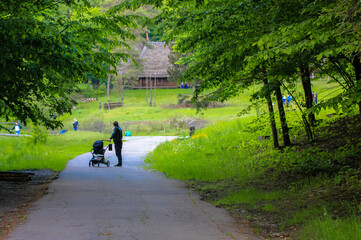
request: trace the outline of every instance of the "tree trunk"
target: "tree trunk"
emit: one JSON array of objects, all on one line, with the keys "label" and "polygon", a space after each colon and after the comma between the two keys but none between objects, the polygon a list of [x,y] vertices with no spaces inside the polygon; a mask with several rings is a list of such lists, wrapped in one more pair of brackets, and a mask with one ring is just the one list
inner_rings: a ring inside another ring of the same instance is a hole
[{"label": "tree trunk", "polygon": [[[273,138],[273,144],[275,148],[279,148],[278,137],[274,113],[271,96],[268,92],[265,97],[267,102],[269,113],[269,115],[271,126]],[[265,73],[265,69],[263,67],[263,81],[265,86],[269,85],[268,84],[268,80]]]},{"label": "tree trunk", "polygon": [[122,74],[120,74],[120,81],[121,87],[120,85],[121,97],[121,105],[123,105],[124,101],[124,81],[122,77]]},{"label": "tree trunk", "polygon": [[284,107],[282,99],[282,95],[280,86],[278,85],[275,90],[276,94],[277,101],[279,112],[280,119],[282,130],[283,138],[285,147],[286,146],[290,146],[291,144],[290,138],[289,135],[289,129],[287,123]]},{"label": "tree trunk", "polygon": [[[301,69],[301,78],[305,96],[306,108],[309,109],[313,106],[313,101],[311,85],[310,71],[308,66],[304,67],[303,66],[299,69]],[[313,126],[315,122],[315,116],[313,113],[309,113],[311,114],[308,114],[308,119],[311,126]]]},{"label": "tree trunk", "polygon": [[[360,57],[357,55],[356,55],[353,60],[352,64],[355,70],[356,82],[356,86],[359,87],[361,86],[361,66]],[[361,116],[361,102],[358,102],[359,109],[359,113]]]},{"label": "tree trunk", "polygon": [[[146,41],[149,42],[149,38],[147,24],[145,27],[146,39]],[[146,11],[146,7],[147,6],[143,5],[144,9],[144,11]]]},{"label": "tree trunk", "polygon": [[150,87],[149,85],[150,90],[149,88],[150,92],[150,102],[149,100],[150,106],[152,106],[152,102],[153,98],[152,93],[152,77],[150,74],[150,83],[149,81],[150,85],[149,83]]},{"label": "tree trunk", "polygon": [[110,110],[110,87],[111,79],[111,75],[108,75],[107,90],[108,104],[108,110]]}]

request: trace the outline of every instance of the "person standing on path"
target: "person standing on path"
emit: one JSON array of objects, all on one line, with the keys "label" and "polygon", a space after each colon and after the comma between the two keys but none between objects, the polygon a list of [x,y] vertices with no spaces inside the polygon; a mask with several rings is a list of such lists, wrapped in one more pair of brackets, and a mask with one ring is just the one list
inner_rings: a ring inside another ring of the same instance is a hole
[{"label": "person standing on path", "polygon": [[77,131],[78,125],[79,125],[78,121],[74,118],[73,125],[74,131]]},{"label": "person standing on path", "polygon": [[118,121],[114,121],[113,123],[114,127],[113,132],[109,140],[113,139],[115,147],[115,152],[118,159],[118,164],[114,166],[116,167],[121,167],[122,165],[122,157],[121,153],[122,149],[122,130],[119,126]]},{"label": "person standing on path", "polygon": [[16,135],[20,135],[20,129],[23,127],[16,122],[14,126],[11,130],[14,130],[15,128]]}]

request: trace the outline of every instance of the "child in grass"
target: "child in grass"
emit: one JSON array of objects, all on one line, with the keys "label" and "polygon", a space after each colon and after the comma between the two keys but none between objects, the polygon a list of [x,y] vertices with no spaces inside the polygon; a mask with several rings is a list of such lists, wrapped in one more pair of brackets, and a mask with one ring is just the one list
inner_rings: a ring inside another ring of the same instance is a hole
[{"label": "child in grass", "polygon": [[20,135],[20,129],[23,127],[16,122],[14,126],[11,130],[12,130],[16,129],[15,130],[16,135]]},{"label": "child in grass", "polygon": [[74,118],[73,125],[74,131],[77,131],[78,125],[79,125],[78,121]]}]

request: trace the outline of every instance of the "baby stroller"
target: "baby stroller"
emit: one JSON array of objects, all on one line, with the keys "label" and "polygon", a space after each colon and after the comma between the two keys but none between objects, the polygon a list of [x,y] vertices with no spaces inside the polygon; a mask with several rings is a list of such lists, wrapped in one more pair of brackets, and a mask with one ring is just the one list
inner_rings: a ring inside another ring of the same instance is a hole
[{"label": "baby stroller", "polygon": [[110,144],[105,147],[107,148],[103,148],[103,141],[105,140],[99,140],[94,142],[93,147],[91,150],[92,156],[91,160],[89,162],[89,167],[92,166],[94,167],[97,164],[99,168],[100,164],[100,163],[105,164],[106,164],[108,168],[110,165],[110,161],[108,160],[106,161],[104,155],[107,149],[111,150],[111,146]]}]

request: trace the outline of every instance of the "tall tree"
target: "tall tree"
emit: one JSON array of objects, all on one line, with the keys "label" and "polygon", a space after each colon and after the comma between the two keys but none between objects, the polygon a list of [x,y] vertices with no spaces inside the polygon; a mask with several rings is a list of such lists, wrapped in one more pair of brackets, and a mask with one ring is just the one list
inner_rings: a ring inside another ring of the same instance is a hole
[{"label": "tall tree", "polygon": [[[303,114],[309,117],[303,117],[307,129],[314,120],[314,116],[312,112],[326,105],[312,106],[311,82],[309,76],[310,66],[323,66],[333,73],[337,73],[347,77],[343,82],[348,82],[346,91],[337,97],[330,100],[328,106],[336,106],[340,104],[347,107],[358,103],[361,108],[360,59],[360,41],[358,37],[361,32],[357,24],[360,22],[360,5],[358,1],[348,0],[301,0],[269,0],[263,1],[227,0],[181,0],[164,1],[156,0],[130,0],[125,2],[124,6],[131,7],[139,7],[143,3],[152,4],[163,11],[154,19],[167,34],[167,42],[175,41],[174,49],[180,53],[194,53],[182,59],[185,64],[189,64],[189,68],[182,76],[180,81],[189,81],[193,79],[201,79],[202,83],[195,93],[195,99],[206,90],[213,90],[208,99],[223,101],[236,95],[256,79],[261,80],[259,72],[261,64],[266,63],[267,75],[274,81],[279,81],[275,86],[283,84],[284,78],[288,81],[301,77],[303,84],[305,97]],[[270,88],[265,85],[272,92],[278,88]],[[347,64],[342,66],[339,59]],[[305,130],[310,133],[310,129]]]},{"label": "tall tree", "polygon": [[[97,8],[91,8],[89,2],[84,0],[69,1],[65,0],[53,1],[42,1],[32,0],[14,1],[6,0],[0,2],[0,51],[1,55],[0,62],[0,78],[3,89],[0,94],[0,116],[13,116],[24,122],[30,120],[36,124],[42,124],[50,128],[55,128],[61,125],[60,121],[49,117],[52,115],[60,115],[71,111],[73,106],[76,102],[69,98],[69,94],[77,90],[76,83],[86,80],[87,73],[100,77],[106,77],[110,70],[102,68],[104,63],[115,66],[119,59],[127,60],[129,55],[121,52],[115,53],[111,52],[114,46],[127,46],[125,40],[133,37],[130,30],[136,26],[134,16],[119,16],[109,12],[101,13]],[[66,13],[69,8],[70,18]]]}]

